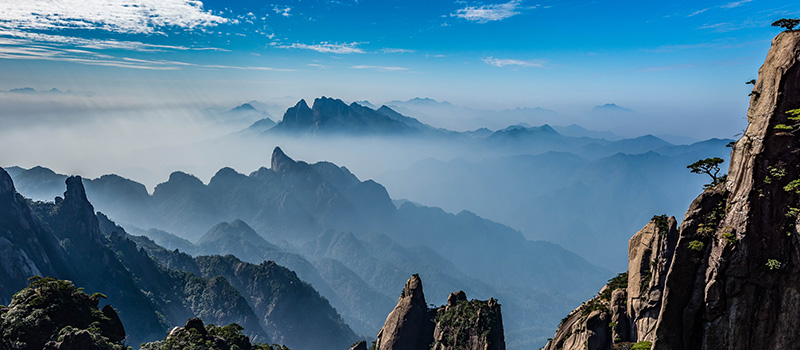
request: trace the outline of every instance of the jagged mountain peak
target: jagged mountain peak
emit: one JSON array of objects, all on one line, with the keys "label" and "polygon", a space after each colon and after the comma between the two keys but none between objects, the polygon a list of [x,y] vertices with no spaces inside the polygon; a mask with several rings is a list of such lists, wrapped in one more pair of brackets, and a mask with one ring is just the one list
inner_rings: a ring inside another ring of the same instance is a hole
[{"label": "jagged mountain peak", "polygon": [[276,173],[282,174],[296,169],[299,163],[284,153],[280,147],[276,147],[273,151],[271,162],[271,169]]},{"label": "jagged mountain peak", "polygon": [[418,274],[414,274],[408,279],[402,292],[400,298],[404,298],[409,297],[416,300],[422,300],[424,305],[424,296],[421,279]]},{"label": "jagged mountain peak", "polygon": [[74,201],[91,205],[88,200],[86,194],[85,189],[82,182],[82,178],[79,176],[71,176],[66,179],[66,190],[64,193],[64,202]]}]

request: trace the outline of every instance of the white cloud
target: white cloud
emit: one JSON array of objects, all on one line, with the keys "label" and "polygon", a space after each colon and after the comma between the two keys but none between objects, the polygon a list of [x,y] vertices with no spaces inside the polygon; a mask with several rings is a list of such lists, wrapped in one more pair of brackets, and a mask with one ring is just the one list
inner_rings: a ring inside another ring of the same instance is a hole
[{"label": "white cloud", "polygon": [[692,17],[700,14],[705,12],[709,10],[709,8],[705,8],[705,9],[698,10],[688,15],[687,17]]},{"label": "white cloud", "polygon": [[721,6],[721,8],[733,8],[741,6],[746,3],[753,1],[754,0],[743,0],[739,1],[731,2],[727,4]]},{"label": "white cloud", "polygon": [[498,21],[520,14],[523,9],[535,8],[537,6],[527,7],[521,6],[521,0],[512,0],[506,3],[477,6],[466,6],[465,8],[459,9],[455,13],[450,15],[460,18],[480,23],[486,23],[492,21]]},{"label": "white cloud", "polygon": [[389,54],[392,53],[413,53],[417,51],[408,49],[388,48],[385,48],[381,50],[383,51],[381,52]]},{"label": "white cloud", "polygon": [[[34,33],[16,30],[6,30],[0,29],[0,37],[8,37],[24,39],[33,42],[59,44],[68,45],[85,48],[100,49],[120,49],[136,51],[153,51],[176,50],[181,51],[192,49],[184,46],[162,45],[148,44],[135,41],[121,41],[110,39],[90,39],[67,36]],[[202,50],[218,50],[211,48],[202,48]]]},{"label": "white cloud", "polygon": [[230,21],[225,18],[204,10],[202,1],[196,0],[35,0],[13,1],[0,1],[0,27],[29,30],[89,29],[129,34],[152,34],[161,28],[174,27],[189,29],[213,26]]},{"label": "white cloud", "polygon": [[150,70],[177,70],[186,67],[192,67],[198,69],[228,69],[262,71],[293,71],[289,69],[283,69],[259,66],[236,66],[199,64],[176,61],[141,59],[125,57],[117,57],[88,50],[61,47],[58,43],[53,44],[45,43],[35,43],[27,39],[5,38],[0,36],[0,59],[23,60],[39,60],[69,62],[87,65]]},{"label": "white cloud", "polygon": [[407,71],[411,69],[404,67],[388,66],[384,66],[362,65],[355,65],[357,66],[352,66],[349,68],[354,69],[366,69],[384,71]]},{"label": "white cloud", "polygon": [[306,44],[296,43],[288,45],[272,44],[275,46],[280,48],[303,49],[311,50],[323,53],[343,54],[364,53],[363,49],[356,47],[362,43],[355,42],[351,43],[337,43],[321,42],[323,43],[310,45]]},{"label": "white cloud", "polygon": [[490,56],[483,59],[483,62],[489,65],[502,68],[507,66],[528,67],[532,67],[543,68],[547,61],[542,60],[529,60],[507,59],[503,59],[495,58]]},{"label": "white cloud", "polygon": [[293,9],[289,6],[281,7],[277,5],[273,5],[273,10],[275,13],[285,17],[289,17],[291,16],[290,11]]}]

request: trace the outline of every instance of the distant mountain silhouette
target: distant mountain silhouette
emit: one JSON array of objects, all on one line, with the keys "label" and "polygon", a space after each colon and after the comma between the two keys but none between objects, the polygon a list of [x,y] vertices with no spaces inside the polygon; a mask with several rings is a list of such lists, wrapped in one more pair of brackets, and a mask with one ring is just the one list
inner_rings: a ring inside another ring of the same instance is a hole
[{"label": "distant mountain silhouette", "polygon": [[595,112],[607,113],[612,112],[622,112],[631,113],[635,112],[631,109],[619,106],[613,103],[606,103],[608,104],[600,105],[596,106],[592,108],[592,111]]},{"label": "distant mountain silhouette", "polygon": [[402,116],[387,107],[383,107],[379,110],[375,110],[356,103],[346,104],[341,100],[324,97],[315,99],[312,108],[303,100],[299,101],[295,106],[288,109],[280,123],[267,132],[301,135],[319,135],[352,134],[358,135],[373,134],[395,135],[412,134],[424,128],[423,124],[412,118]]}]

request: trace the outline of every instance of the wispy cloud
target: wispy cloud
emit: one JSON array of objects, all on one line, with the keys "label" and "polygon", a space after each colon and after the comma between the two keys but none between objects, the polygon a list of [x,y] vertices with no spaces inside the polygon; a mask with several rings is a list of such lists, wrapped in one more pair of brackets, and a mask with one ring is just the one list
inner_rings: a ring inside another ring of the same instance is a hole
[{"label": "wispy cloud", "polygon": [[343,54],[364,53],[366,52],[358,47],[358,45],[363,44],[358,42],[348,43],[335,43],[323,42],[319,44],[310,44],[295,43],[287,45],[277,44],[272,45],[279,48],[294,49],[302,49],[311,50],[323,53]]},{"label": "wispy cloud", "polygon": [[0,29],[0,37],[18,38],[40,43],[48,43],[68,45],[85,48],[102,49],[117,49],[148,52],[161,51],[207,50],[222,51],[228,50],[213,48],[193,48],[182,46],[149,44],[136,41],[122,41],[111,39],[91,39],[69,36],[35,33],[18,30],[6,30]]},{"label": "wispy cloud", "polygon": [[752,2],[754,0],[741,0],[739,1],[731,2],[721,6],[721,8],[735,8],[741,6],[746,3]]},{"label": "wispy cloud", "polygon": [[405,67],[385,66],[363,65],[355,65],[357,66],[352,66],[349,68],[354,69],[366,69],[382,71],[409,71],[410,69]]},{"label": "wispy cloud", "polygon": [[700,14],[705,12],[709,10],[709,8],[705,8],[696,11],[688,15],[687,17],[693,17]]},{"label": "wispy cloud", "polygon": [[542,68],[547,62],[543,60],[530,60],[508,59],[503,59],[495,58],[490,56],[483,59],[482,61],[487,64],[493,66],[502,68],[503,67],[511,66],[522,67],[533,67]]},{"label": "wispy cloud", "polygon": [[290,69],[283,69],[259,66],[239,66],[198,64],[187,62],[119,57],[95,51],[71,48],[71,46],[46,43],[39,43],[24,39],[0,37],[0,59],[17,60],[38,60],[68,62],[86,65],[148,70],[176,70],[188,67],[199,69],[228,69],[262,71],[293,71]]},{"label": "wispy cloud", "polygon": [[212,26],[229,22],[228,19],[204,10],[202,0],[119,0],[115,1],[101,0],[26,0],[24,1],[0,1],[0,27],[28,30],[56,30],[67,29],[98,30],[129,34],[150,34],[166,27],[189,29]]},{"label": "wispy cloud", "polygon": [[315,67],[321,69],[329,69],[330,67],[331,66],[321,64],[311,63],[306,65],[313,67]]},{"label": "wispy cloud", "polygon": [[512,0],[506,3],[475,6],[467,6],[461,9],[450,15],[470,21],[481,23],[486,23],[492,21],[498,21],[520,14],[522,9],[530,9],[538,6],[530,6],[526,7],[522,6],[522,0]]},{"label": "wispy cloud", "polygon": [[381,52],[389,54],[392,53],[413,53],[417,51],[408,49],[390,48],[385,48],[381,50],[383,51]]}]

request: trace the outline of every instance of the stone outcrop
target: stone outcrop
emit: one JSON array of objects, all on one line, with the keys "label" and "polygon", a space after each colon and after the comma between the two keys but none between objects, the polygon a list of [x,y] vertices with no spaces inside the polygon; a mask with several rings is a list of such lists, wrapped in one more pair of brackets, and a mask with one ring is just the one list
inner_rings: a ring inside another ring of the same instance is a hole
[{"label": "stone outcrop", "polygon": [[774,39],[753,91],[748,116],[749,125],[743,136],[734,145],[728,177],[725,181],[704,191],[690,206],[678,230],[673,219],[656,218],[630,239],[629,266],[626,285],[612,282],[598,295],[571,313],[562,323],[546,349],[624,349],[640,341],[657,350],[699,349],[795,349],[800,343],[800,332],[796,322],[800,308],[800,175],[800,135],[800,32],[783,32]]},{"label": "stone outcrop", "polygon": [[678,238],[677,222],[674,218],[663,216],[656,216],[629,240],[629,271],[612,279],[594,298],[586,302],[564,318],[552,341],[547,344],[545,350],[574,349],[608,350],[615,346],[626,346],[642,341],[652,341],[655,337],[655,329],[660,313],[663,287],[666,279],[666,272],[670,265]]},{"label": "stone outcrop", "polygon": [[378,334],[375,350],[410,350],[425,349],[448,350],[460,349],[479,350],[505,350],[505,345],[500,304],[493,297],[486,301],[474,300],[468,301],[464,292],[460,291],[450,294],[447,304],[435,309],[429,309],[424,298],[421,279],[415,274],[407,282],[396,307],[389,315],[383,327]]},{"label": "stone outcrop", "polygon": [[388,316],[383,327],[379,332],[377,337],[376,350],[410,350],[428,348],[432,340],[433,326],[433,317],[426,304],[420,277],[415,274],[407,281],[396,306]]}]

